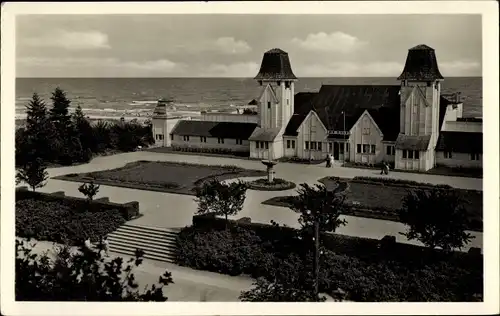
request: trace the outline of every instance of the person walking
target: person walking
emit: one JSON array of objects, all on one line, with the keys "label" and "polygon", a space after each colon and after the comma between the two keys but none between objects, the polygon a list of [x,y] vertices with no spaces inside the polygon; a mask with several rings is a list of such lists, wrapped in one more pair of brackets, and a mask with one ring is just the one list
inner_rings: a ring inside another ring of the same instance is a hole
[{"label": "person walking", "polygon": [[326,168],[330,168],[331,166],[331,161],[330,154],[327,154],[325,161],[326,161]]},{"label": "person walking", "polygon": [[329,165],[330,169],[332,167],[334,162],[334,158],[333,155],[329,155],[329,160],[330,160]]}]

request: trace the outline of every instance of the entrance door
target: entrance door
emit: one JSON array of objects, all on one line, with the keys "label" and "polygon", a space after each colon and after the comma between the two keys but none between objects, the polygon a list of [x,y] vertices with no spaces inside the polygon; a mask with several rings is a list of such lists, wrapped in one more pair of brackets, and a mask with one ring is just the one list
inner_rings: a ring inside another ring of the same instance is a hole
[{"label": "entrance door", "polygon": [[339,143],[339,159],[340,161],[344,161],[344,156],[345,152],[344,149],[345,143]]},{"label": "entrance door", "polygon": [[339,160],[340,148],[338,147],[340,147],[338,142],[334,142],[334,149],[333,154],[334,160]]}]

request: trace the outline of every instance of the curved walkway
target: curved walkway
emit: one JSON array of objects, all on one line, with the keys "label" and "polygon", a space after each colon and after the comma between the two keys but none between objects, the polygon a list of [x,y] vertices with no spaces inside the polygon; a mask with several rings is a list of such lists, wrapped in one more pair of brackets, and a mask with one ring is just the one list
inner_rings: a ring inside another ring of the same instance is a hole
[{"label": "curved walkway", "polygon": [[[171,227],[182,227],[190,225],[197,208],[193,196],[181,195],[123,188],[102,185],[97,197],[109,197],[111,201],[119,203],[133,201],[138,201],[140,205],[140,212],[145,215],[131,222],[148,226]],[[145,152],[134,152],[97,158],[87,164],[77,166],[54,168],[48,170],[50,177],[71,173],[79,173],[118,168],[130,162],[141,160],[185,162],[212,165],[236,165],[243,168],[260,169],[265,168],[260,161],[215,157],[195,156]],[[272,220],[293,227],[298,227],[297,215],[287,208],[263,205],[262,202],[274,196],[284,196],[294,194],[296,189],[291,190],[270,192],[249,190],[245,202],[243,210],[234,218],[250,217],[253,222],[268,223]],[[326,168],[322,165],[306,165],[287,163],[279,163],[276,167],[277,176],[298,183],[304,183],[315,184],[319,178],[330,175],[348,178],[359,176],[379,176],[379,172],[375,170],[344,168]],[[404,224],[394,222],[365,218],[345,216],[349,224],[338,229],[337,233],[353,236],[367,237],[380,239],[385,235],[393,235],[401,242],[408,242],[405,237],[398,234],[404,230]],[[448,184],[456,188],[482,190],[482,179],[392,172],[386,177],[438,184]],[[66,195],[79,197],[83,196],[78,191],[79,183],[50,179],[45,187],[39,190],[45,192],[65,191]],[[477,247],[482,248],[482,233],[470,232],[475,238],[465,250],[470,247]]]}]

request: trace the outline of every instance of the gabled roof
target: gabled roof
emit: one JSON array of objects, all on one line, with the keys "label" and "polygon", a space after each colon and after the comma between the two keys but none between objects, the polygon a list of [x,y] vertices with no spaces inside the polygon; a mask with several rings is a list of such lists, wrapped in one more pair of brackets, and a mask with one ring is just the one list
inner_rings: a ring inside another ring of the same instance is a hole
[{"label": "gabled roof", "polygon": [[261,101],[264,94],[267,90],[271,91],[271,93],[270,93],[272,97],[276,103],[279,103],[279,99],[278,96],[275,91],[271,84],[268,83],[262,90],[261,93],[258,98],[259,102]]},{"label": "gabled roof", "polygon": [[257,127],[248,139],[248,140],[253,141],[274,141],[280,131],[280,128],[263,128]]},{"label": "gabled roof", "polygon": [[[364,111],[368,111],[384,135],[384,140],[394,141],[397,137],[399,132],[400,116],[400,85],[323,85],[313,103],[313,108],[316,112],[327,129],[339,131],[350,130]],[[345,111],[345,129],[344,126],[344,118],[343,111]]]},{"label": "gabled roof", "polygon": [[297,136],[298,134],[297,130],[305,119],[312,108],[314,98],[319,93],[315,92],[301,92],[294,95],[294,113],[288,123],[286,127],[284,135],[289,136]]},{"label": "gabled roof", "polygon": [[258,125],[254,123],[234,122],[219,122],[207,121],[187,120],[183,120],[178,122],[176,126],[172,130],[171,134],[185,136],[196,136],[236,139],[247,140]]},{"label": "gabled roof", "polygon": [[438,151],[444,151],[462,153],[483,153],[483,133],[457,132],[445,132],[440,133],[437,144],[436,149]]},{"label": "gabled roof", "polygon": [[403,134],[399,134],[396,141],[395,146],[396,149],[405,150],[409,150],[426,151],[428,148],[431,136],[430,135],[416,136],[412,136]]},{"label": "gabled roof", "polygon": [[416,93],[425,103],[426,106],[430,106],[429,105],[428,101],[424,93],[418,85],[415,85],[411,91],[411,92],[405,94],[403,100],[403,104],[407,104],[406,103],[412,94]]}]

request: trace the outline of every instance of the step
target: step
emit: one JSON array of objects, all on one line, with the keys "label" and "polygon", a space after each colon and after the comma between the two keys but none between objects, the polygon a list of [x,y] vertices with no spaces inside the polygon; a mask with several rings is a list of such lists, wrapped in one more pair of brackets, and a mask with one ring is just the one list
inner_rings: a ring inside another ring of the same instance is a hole
[{"label": "step", "polygon": [[143,236],[153,236],[165,238],[171,238],[176,239],[178,235],[179,234],[165,233],[158,232],[152,231],[147,231],[130,229],[129,227],[119,227],[116,231],[128,232]]},{"label": "step", "polygon": [[[171,254],[161,254],[152,252],[144,251],[143,249],[144,253],[143,258],[153,259],[156,260],[169,262],[173,262],[175,257],[175,255]],[[135,249],[120,247],[113,247],[115,248],[110,248],[110,251],[113,252],[125,254],[131,256],[135,256]]]},{"label": "step", "polygon": [[132,237],[138,239],[147,240],[147,241],[163,243],[166,242],[177,242],[177,238],[172,236],[163,236],[153,235],[145,233],[140,233],[123,230],[118,229],[107,236],[123,236]]},{"label": "step", "polygon": [[151,254],[155,254],[161,256],[171,256],[176,254],[176,250],[165,250],[149,249],[144,247],[131,245],[121,244],[114,244],[109,247],[110,250],[115,249],[129,250],[130,251],[135,252],[136,249],[139,249],[143,251]]},{"label": "step", "polygon": [[135,236],[123,235],[109,235],[107,240],[113,241],[111,240],[120,241],[133,243],[146,244],[151,245],[157,247],[177,247],[177,243],[174,241],[167,240],[163,241],[154,241],[142,239]]},{"label": "step", "polygon": [[140,228],[132,226],[127,226],[123,225],[118,228],[118,229],[122,230],[131,231],[144,234],[145,233],[154,235],[169,236],[178,236],[178,233],[170,231],[159,231],[154,229],[150,229]]},{"label": "step", "polygon": [[133,224],[126,223],[120,227],[129,227],[137,230],[154,231],[162,233],[178,234],[180,230],[179,229],[167,228],[157,227],[149,226],[145,226]]},{"label": "step", "polygon": [[[142,258],[145,259],[155,260],[158,261],[171,263],[175,263],[175,261],[174,257],[165,257],[148,254],[145,253]],[[133,257],[135,256],[135,253],[127,250],[113,250],[114,253],[123,254]]]},{"label": "step", "polygon": [[109,244],[111,245],[115,244],[124,245],[124,246],[128,245],[140,248],[141,247],[146,249],[150,249],[154,250],[163,251],[177,250],[177,249],[176,245],[167,244],[159,245],[152,244],[148,243],[144,243],[140,241],[134,240],[115,239],[109,238]]}]

